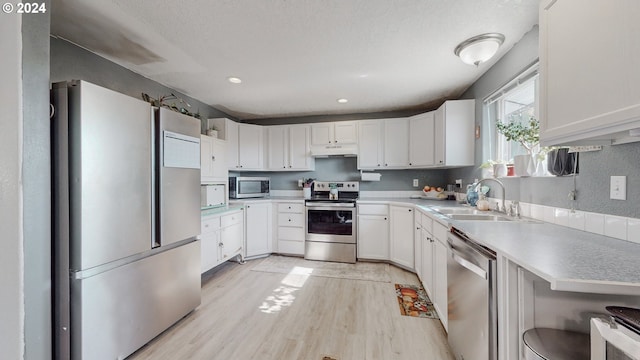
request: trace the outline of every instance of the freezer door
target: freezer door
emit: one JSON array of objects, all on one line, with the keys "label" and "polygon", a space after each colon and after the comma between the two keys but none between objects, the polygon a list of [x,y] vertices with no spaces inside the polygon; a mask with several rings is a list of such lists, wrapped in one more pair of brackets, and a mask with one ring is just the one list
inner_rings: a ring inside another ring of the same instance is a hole
[{"label": "freezer door", "polygon": [[165,246],[180,241],[198,236],[200,231],[200,120],[164,108],[160,108],[157,112],[157,120],[159,151],[157,164],[159,176],[158,180],[159,198],[159,235],[158,243],[154,246]]},{"label": "freezer door", "polygon": [[83,81],[74,81],[68,86],[69,102],[69,138],[70,254],[71,270],[84,270],[151,249],[152,236],[152,108],[148,103]]},{"label": "freezer door", "polygon": [[200,303],[201,289],[200,264],[200,241],[193,241],[188,243],[84,279],[73,279],[72,284],[72,323],[71,330],[73,338],[71,360],[105,360],[124,359],[197,307]]}]

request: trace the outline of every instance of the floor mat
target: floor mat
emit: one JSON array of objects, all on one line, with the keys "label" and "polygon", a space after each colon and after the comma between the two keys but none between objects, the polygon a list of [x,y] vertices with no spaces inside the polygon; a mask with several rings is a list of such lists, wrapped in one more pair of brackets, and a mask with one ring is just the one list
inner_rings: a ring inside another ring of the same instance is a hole
[{"label": "floor mat", "polygon": [[438,316],[433,305],[433,304],[422,287],[413,285],[395,284],[396,294],[400,309],[402,315],[416,317],[438,319]]}]

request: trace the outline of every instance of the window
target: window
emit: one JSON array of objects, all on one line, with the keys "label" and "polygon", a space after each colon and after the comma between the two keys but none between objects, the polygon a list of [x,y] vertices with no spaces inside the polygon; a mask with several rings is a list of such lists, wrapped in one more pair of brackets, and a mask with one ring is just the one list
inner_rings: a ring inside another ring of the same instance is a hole
[{"label": "window", "polygon": [[[523,72],[517,77],[485,99],[484,104],[484,127],[490,130],[485,133],[483,153],[486,161],[491,160],[497,162],[508,163],[512,161],[515,156],[529,153],[530,152],[517,141],[507,141],[504,135],[499,133],[496,126],[497,122],[508,123],[519,123],[527,127],[532,118],[537,119],[538,79],[537,63]],[[539,146],[533,149],[534,154],[539,151]]]}]

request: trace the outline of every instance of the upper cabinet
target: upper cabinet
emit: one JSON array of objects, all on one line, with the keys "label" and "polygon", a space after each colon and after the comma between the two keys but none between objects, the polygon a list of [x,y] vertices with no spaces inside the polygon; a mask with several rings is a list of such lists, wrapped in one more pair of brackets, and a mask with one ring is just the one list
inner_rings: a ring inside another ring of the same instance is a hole
[{"label": "upper cabinet", "polygon": [[264,166],[263,155],[264,151],[263,132],[263,127],[258,125],[244,124],[240,124],[225,118],[211,119],[221,135],[227,142],[227,161],[229,169],[238,171],[263,170]]},{"label": "upper cabinet", "polygon": [[358,132],[359,136],[358,145],[358,150],[357,165],[358,169],[376,169],[381,167],[384,163],[384,149],[383,145],[384,127],[384,120],[361,120],[358,125]]},{"label": "upper cabinet", "polygon": [[217,181],[228,181],[228,175],[226,155],[226,141],[205,135],[201,135],[201,182],[203,183]]},{"label": "upper cabinet", "polygon": [[589,0],[546,0],[540,2],[540,107],[541,143],[546,146],[557,145],[600,143],[618,143],[640,140],[636,129],[640,129],[640,72],[638,68],[640,57],[640,2],[636,0],[621,0],[612,2]]},{"label": "upper cabinet", "polygon": [[338,122],[317,123],[311,125],[311,145],[316,146],[323,146],[333,144],[356,144],[358,139],[357,136],[357,122],[353,121],[342,121]]},{"label": "upper cabinet", "polygon": [[406,168],[409,163],[409,118],[398,118],[394,119],[384,119],[384,160],[382,168],[393,169]]},{"label": "upper cabinet", "polygon": [[457,100],[447,101],[436,110],[434,116],[434,165],[437,167],[453,167],[474,166],[475,142],[474,136],[475,118],[475,100],[471,99],[469,100]]},{"label": "upper cabinet", "polygon": [[409,165],[412,167],[421,167],[432,166],[435,164],[434,157],[435,157],[434,152],[435,148],[434,143],[434,112],[425,113],[416,115],[409,118]]},{"label": "upper cabinet", "polygon": [[407,118],[399,118],[375,120],[363,120],[359,122],[358,159],[358,169],[372,170],[381,169],[436,168],[470,166],[474,166],[474,153],[475,143],[474,139],[475,111],[475,100],[456,100],[445,102],[438,110],[417,115]]},{"label": "upper cabinet", "polygon": [[278,171],[289,171],[314,170],[315,161],[310,155],[310,125],[280,125],[266,127],[267,147],[267,170]]}]

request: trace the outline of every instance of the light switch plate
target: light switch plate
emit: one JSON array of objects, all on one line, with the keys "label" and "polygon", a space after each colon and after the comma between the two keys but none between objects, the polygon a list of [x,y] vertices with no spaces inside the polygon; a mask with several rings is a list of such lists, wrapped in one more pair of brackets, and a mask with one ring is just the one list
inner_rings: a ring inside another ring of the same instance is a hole
[{"label": "light switch plate", "polygon": [[621,200],[626,200],[626,176],[611,176],[610,181],[610,199]]}]

